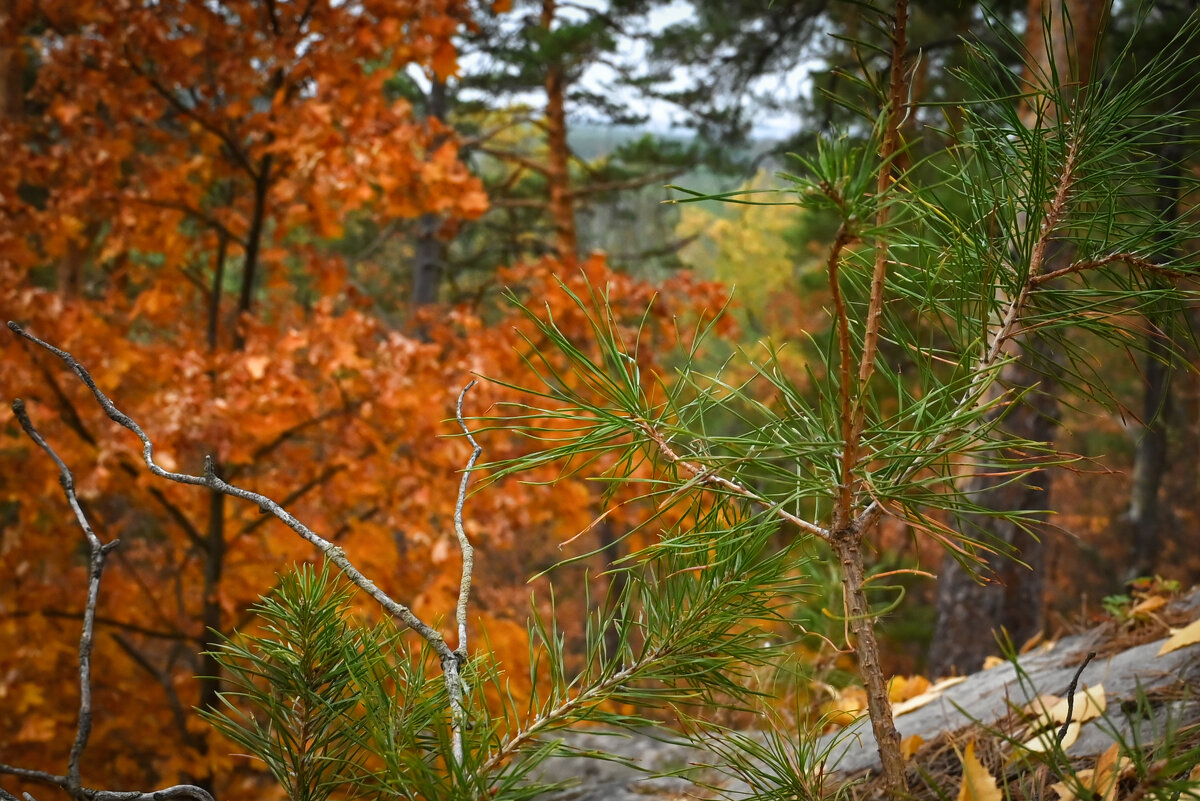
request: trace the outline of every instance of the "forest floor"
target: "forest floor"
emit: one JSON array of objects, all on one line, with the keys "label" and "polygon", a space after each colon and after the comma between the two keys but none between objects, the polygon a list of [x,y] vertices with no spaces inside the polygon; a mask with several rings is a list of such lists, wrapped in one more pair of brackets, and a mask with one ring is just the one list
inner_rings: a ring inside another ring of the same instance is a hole
[{"label": "forest floor", "polygon": [[[1200,587],[1181,597],[1142,605],[1143,610],[1075,635],[1034,647],[1012,661],[1004,661],[977,673],[935,685],[929,692],[896,707],[896,724],[907,750],[910,791],[916,800],[939,801],[960,797],[965,764],[979,764],[999,785],[995,793],[971,794],[971,801],[1042,799],[1072,801],[1078,796],[1068,787],[1089,781],[1104,801],[1144,797],[1149,785],[1196,777],[1198,769],[1171,756],[1185,753],[1200,754],[1200,643],[1159,654],[1172,631],[1195,620],[1200,612]],[[706,766],[715,762],[712,753],[645,735],[620,736],[578,732],[570,741],[578,749],[604,752],[658,774],[695,767],[689,778],[649,776],[623,764],[582,758],[559,758],[546,765],[547,779],[577,779],[576,787],[544,796],[547,801],[636,801],[727,797],[750,798],[762,794],[742,779],[721,776]],[[830,792],[843,786],[854,800],[884,798],[875,743],[865,719],[818,741],[814,751],[826,754],[823,787]],[[1057,739],[1067,705],[1065,694],[1075,684],[1069,729],[1063,739],[1059,761],[1027,754],[1025,748]],[[1118,751],[1133,754],[1133,759],[1118,760]],[[704,785],[721,787],[723,794]]]}]

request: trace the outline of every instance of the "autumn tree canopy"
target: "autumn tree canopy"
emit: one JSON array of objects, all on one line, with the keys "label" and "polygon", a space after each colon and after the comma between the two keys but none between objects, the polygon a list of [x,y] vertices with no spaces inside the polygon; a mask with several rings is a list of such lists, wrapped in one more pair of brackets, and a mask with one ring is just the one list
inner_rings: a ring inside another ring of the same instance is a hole
[{"label": "autumn tree canopy", "polygon": [[[473,373],[504,374],[524,346],[507,323],[493,329],[471,308],[445,309],[417,341],[388,323],[396,310],[376,308],[332,246],[349,223],[435,216],[448,221],[471,219],[488,207],[481,185],[459,158],[453,133],[383,87],[401,69],[444,80],[456,67],[452,36],[469,22],[461,2],[276,2],[268,0],[145,2],[19,2],[0,18],[4,97],[0,134],[0,276],[5,314],[75,353],[116,400],[152,432],[162,463],[195,470],[209,454],[223,475],[279,500],[357,557],[374,579],[397,588],[431,619],[445,612],[455,589],[449,522],[466,444],[450,436],[454,398]],[[313,557],[307,546],[257,513],[210,493],[148,481],[133,442],[44,357],[6,337],[0,370],[6,401],[20,394],[43,432],[77,468],[80,494],[107,539],[121,539],[101,600],[95,660],[97,727],[83,770],[99,785],[150,787],[187,779],[232,798],[251,793],[260,776],[192,714],[192,707],[211,707],[222,685],[217,664],[204,655],[218,636],[248,622],[246,609],[289,563]],[[57,491],[57,474],[6,419],[0,507],[0,638],[16,645],[0,649],[3,762],[60,770],[74,724],[81,577],[86,569]],[[519,488],[472,502],[467,528],[494,554],[487,568],[503,576],[478,594],[494,646],[516,666],[525,660],[526,560],[503,554],[517,540],[530,560],[585,527],[591,513],[587,490]],[[651,290],[609,273],[600,259],[563,277],[569,282],[614,280],[614,293],[641,311]],[[548,298],[555,296],[557,264],[541,261],[500,279]],[[471,397],[481,412],[493,401],[495,389]]]}]

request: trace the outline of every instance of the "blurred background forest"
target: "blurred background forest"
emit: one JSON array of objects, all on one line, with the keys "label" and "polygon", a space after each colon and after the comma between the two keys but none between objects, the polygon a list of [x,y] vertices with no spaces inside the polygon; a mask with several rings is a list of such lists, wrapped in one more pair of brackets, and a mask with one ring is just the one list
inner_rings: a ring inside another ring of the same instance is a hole
[{"label": "blurred background forest", "polygon": [[[154,439],[161,462],[194,473],[211,453],[221,475],[280,501],[428,620],[449,614],[459,581],[451,521],[458,476],[469,450],[452,425],[455,397],[472,374],[519,382],[529,328],[503,294],[509,290],[585,338],[587,326],[560,287],[608,286],[614,306],[635,326],[653,299],[639,356],[649,369],[669,369],[677,335],[732,301],[709,359],[774,342],[800,377],[829,334],[823,261],[836,223],[788,205],[668,205],[670,183],[705,192],[768,186],[825,132],[862,135],[876,111],[870,85],[886,82],[887,47],[859,5],[828,0],[540,0],[212,0],[4,0],[0,31],[0,311],[76,356]],[[98,724],[84,772],[105,786],[156,786],[187,780],[236,799],[257,791],[257,775],[191,711],[215,706],[223,682],[206,649],[248,620],[247,609],[291,562],[314,558],[308,546],[252,507],[147,477],[133,444],[48,357],[0,338],[0,395],[25,399],[43,432],[70,464],[103,539],[121,539],[100,601],[94,673]],[[1029,396],[1041,432],[1084,459],[995,501],[1049,511],[1039,542],[1008,535],[1032,570],[1006,568],[984,585],[950,576],[943,585],[908,577],[908,601],[882,623],[890,672],[936,674],[974,671],[996,646],[986,630],[1003,624],[1017,639],[1074,628],[1107,613],[1101,602],[1141,575],[1193,583],[1200,574],[1200,394],[1194,341],[1172,356],[1162,342],[1167,320],[1130,319],[1130,337],[1147,338],[1150,357],[1099,348],[1061,370],[1102,372],[1123,394],[1117,409],[1040,384]],[[57,770],[75,730],[78,635],[87,563],[53,468],[6,418],[0,446],[0,762]],[[466,525],[478,548],[474,609],[492,647],[514,676],[526,675],[529,598],[546,608],[546,580],[527,581],[569,555],[592,554],[551,573],[560,620],[579,620],[605,596],[607,567],[636,547],[646,509],[631,501],[605,517],[601,489],[577,476],[554,485],[498,483],[470,498]],[[914,2],[909,28],[914,70],[906,158],[931,163],[956,129],[960,69],[974,48],[1001,49],[979,3]],[[1131,3],[1072,2],[1073,37],[1062,52],[1110,79],[1106,61],[1139,27],[1148,54],[1198,11],[1196,2],[1157,2],[1145,16]],[[940,571],[937,553],[885,520],[873,568]],[[837,584],[818,569],[797,626],[836,635]],[[1039,46],[1042,0],[992,2],[991,13]],[[819,680],[838,684],[845,663],[817,638],[796,638],[796,654]],[[1193,214],[1181,177],[1160,189],[1162,215]],[[500,384],[474,389],[467,414],[482,414],[509,396]],[[481,443],[493,461],[527,448],[521,437],[492,434]],[[1161,158],[1195,174],[1193,154],[1162,152]],[[1179,131],[1194,124],[1195,108],[1178,109]],[[849,46],[878,37],[880,52]],[[1021,53],[999,53],[1018,72]]]}]

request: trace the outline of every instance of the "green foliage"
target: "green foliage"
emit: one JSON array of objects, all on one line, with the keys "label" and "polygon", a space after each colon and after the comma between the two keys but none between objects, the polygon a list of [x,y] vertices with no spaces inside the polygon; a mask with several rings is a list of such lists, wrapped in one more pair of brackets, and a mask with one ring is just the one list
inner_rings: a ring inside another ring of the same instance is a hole
[{"label": "green foliage", "polygon": [[341,766],[359,751],[350,720],[358,701],[350,664],[358,660],[366,648],[362,638],[348,627],[344,619],[351,593],[348,585],[332,582],[327,566],[318,571],[307,565],[281,577],[277,590],[252,608],[261,625],[262,634],[237,636],[225,642],[213,655],[226,672],[230,689],[220,694],[226,710],[222,713],[200,710],[218,731],[262,761],[293,801],[324,801],[338,788]]},{"label": "green foliage", "polygon": [[[1162,111],[1145,111],[1181,91],[1200,61],[1191,51],[1197,21],[1132,75],[1083,91],[1063,86],[1051,69],[1029,90],[1018,84],[1007,60],[1020,41],[999,22],[991,33],[1004,47],[975,50],[973,69],[957,74],[970,101],[955,105],[960,122],[945,153],[907,168],[913,148],[891,149],[899,126],[888,100],[866,127],[854,124],[819,139],[782,190],[688,193],[687,200],[794,206],[838,222],[826,263],[830,330],[812,334],[811,358],[798,373],[769,342],[763,355],[738,353],[711,369],[709,345],[717,320],[702,320],[673,357],[674,374],[644,374],[640,328],[618,321],[602,286],[581,294],[560,283],[591,335],[581,342],[548,311],[525,307],[531,328],[524,356],[533,377],[507,415],[483,424],[531,439],[530,453],[488,465],[493,481],[556,463],[564,477],[596,468],[610,491],[633,485],[655,511],[628,537],[638,545],[613,571],[622,578],[585,626],[583,660],[572,662],[556,618],[535,617],[531,632],[532,696],[527,705],[511,697],[499,668],[483,656],[463,664],[469,720],[461,760],[453,759],[446,690],[427,673],[433,656],[424,646],[413,653],[394,630],[347,623],[345,593],[303,571],[258,610],[266,634],[232,641],[218,656],[236,680],[220,728],[266,762],[294,798],[321,801],[341,785],[372,794],[417,798],[530,797],[540,789],[531,778],[539,762],[565,748],[553,734],[583,720],[627,728],[649,724],[645,710],[668,710],[724,756],[733,772],[786,795],[820,796],[810,772],[824,755],[809,742],[712,733],[709,711],[752,707],[757,692],[745,675],[781,653],[761,646],[768,630],[796,638],[792,606],[804,599],[806,548],[815,538],[836,555],[845,585],[845,608],[823,610],[874,651],[873,622],[901,602],[907,582],[874,583],[860,547],[884,513],[902,519],[973,570],[987,551],[1010,552],[1004,541],[980,538],[958,522],[985,514],[1025,528],[1038,510],[986,508],[964,485],[969,476],[1020,483],[1041,467],[1073,461],[1045,443],[1004,434],[1003,419],[1029,389],[1004,385],[1004,368],[1024,358],[1080,397],[1119,402],[1091,356],[1096,341],[1125,351],[1146,346],[1128,331],[1129,318],[1181,308],[1189,296],[1175,281],[1198,273],[1177,255],[1200,232],[1194,223],[1164,217],[1154,199],[1165,165],[1154,155],[1180,135]],[[875,653],[866,676],[877,739],[883,684]],[[559,57],[581,32],[565,28],[537,44]],[[881,92],[884,83],[868,75],[858,89]],[[1032,333],[1053,348],[1031,348]]]},{"label": "green foliage", "polygon": [[264,763],[294,801],[322,801],[337,793],[417,799],[530,798],[551,787],[534,779],[535,768],[549,756],[571,752],[555,733],[584,720],[629,729],[655,725],[644,713],[657,708],[686,717],[702,709],[741,708],[755,695],[745,671],[773,660],[774,650],[764,646],[763,625],[780,619],[780,605],[799,593],[790,556],[768,548],[768,532],[760,531],[725,541],[714,540],[706,553],[688,549],[653,560],[640,559],[616,569],[626,575],[622,587],[586,622],[584,662],[574,666],[556,619],[535,615],[530,633],[532,694],[527,703],[512,697],[503,674],[486,653],[462,665],[467,722],[461,763],[453,760],[448,696],[432,650],[424,641],[416,648],[389,622],[370,627],[352,615],[350,585],[306,564],[281,577],[277,588],[254,608],[256,633],[234,635],[214,654],[230,680],[221,711],[205,715],[221,733]]}]

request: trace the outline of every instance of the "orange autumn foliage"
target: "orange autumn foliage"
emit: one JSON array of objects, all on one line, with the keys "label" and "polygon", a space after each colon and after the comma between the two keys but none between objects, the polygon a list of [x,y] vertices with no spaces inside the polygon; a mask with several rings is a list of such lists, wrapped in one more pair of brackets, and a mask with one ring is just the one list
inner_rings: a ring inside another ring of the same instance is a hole
[{"label": "orange autumn foliage", "polygon": [[[423,343],[386,328],[377,318],[352,306],[340,309],[329,299],[279,326],[250,323],[246,350],[211,353],[166,342],[130,343],[111,321],[98,319],[85,301],[66,302],[49,290],[25,289],[16,316],[90,365],[97,381],[152,434],[162,464],[198,473],[205,453],[216,452],[222,476],[281,501],[298,517],[342,546],[363,571],[427,620],[449,619],[458,585],[459,560],[451,525],[458,474],[469,452],[449,421],[458,389],[474,372],[516,379],[522,343],[512,323],[489,327],[467,310],[457,310]],[[5,401],[20,391],[42,430],[77,471],[80,493],[105,537],[124,540],[102,588],[96,664],[98,723],[84,772],[95,782],[118,786],[153,786],[195,776],[198,763],[233,797],[257,787],[245,760],[231,757],[187,711],[198,702],[204,592],[214,594],[224,631],[249,622],[244,611],[290,563],[314,557],[310,546],[255,508],[228,501],[214,522],[210,497],[195,488],[161,483],[141,468],[136,439],[106,419],[80,384],[45,357],[7,339],[3,341]],[[74,721],[75,651],[84,567],[54,469],[29,443],[13,435],[1,466],[10,521],[4,545],[0,624],[6,641],[30,643],[0,656],[5,689],[17,697],[2,711],[16,735],[5,743],[6,761],[54,769],[63,756],[46,746],[69,743]],[[504,484],[471,497],[465,527],[479,550],[473,612],[520,699],[528,669],[524,625],[529,599],[528,574],[567,555],[558,546],[588,526],[597,513],[596,498],[580,479],[547,486]],[[554,262],[521,270],[529,291],[549,300],[559,320],[571,317],[565,295],[552,289]],[[593,280],[608,282],[631,314],[650,297],[645,286],[608,272],[600,259],[586,265]],[[469,394],[467,414],[484,413],[506,394],[497,384],[483,383]],[[527,445],[518,438],[492,434],[482,440],[490,458],[512,457]],[[214,523],[222,532],[219,582],[205,582]],[[562,606],[582,603],[582,585],[569,583],[557,593]],[[628,528],[641,512],[634,506],[612,515],[614,526]],[[554,466],[527,478],[549,482],[558,474]],[[127,715],[130,699],[138,699],[137,723]],[[594,548],[594,537],[573,544],[576,551]],[[584,275],[571,278],[575,291],[582,291]]]},{"label": "orange autumn foliage", "polygon": [[[446,50],[465,13],[457,0],[300,4],[231,0],[217,6],[183,0],[138,5],[109,0],[18,2],[1,19],[3,42],[29,80],[23,103],[0,120],[0,310],[36,334],[73,353],[106,392],[150,434],[163,465],[195,474],[211,454],[222,477],[278,500],[305,523],[342,546],[362,571],[430,622],[450,618],[460,570],[451,524],[459,476],[469,451],[452,421],[456,395],[474,373],[517,380],[522,320],[513,311],[465,307],[437,310],[419,340],[388,325],[388,313],[354,287],[329,243],[355,218],[383,221],[433,212],[455,221],[480,214],[487,200],[443,129],[415,119],[406,102],[389,100],[383,83],[410,64],[438,74],[453,68]],[[246,610],[293,562],[314,558],[312,548],[258,509],[149,476],[133,435],[110,422],[82,385],[55,360],[6,334],[0,338],[0,395],[6,404],[21,396],[42,433],[75,472],[79,493],[102,540],[122,540],[104,572],[93,665],[96,723],[82,766],[86,786],[150,789],[188,780],[211,788],[224,800],[264,796],[261,774],[193,714],[222,688],[203,652],[222,634],[250,623]],[[59,773],[65,770],[78,701],[77,649],[87,562],[52,465],[6,416],[0,458],[0,762]],[[531,574],[564,556],[559,548],[597,515],[594,494],[576,479],[556,486],[504,484],[471,497],[465,527],[479,549],[472,619],[483,625],[519,696],[529,657],[523,635]],[[567,275],[554,261],[522,266],[501,277],[566,319],[574,307],[554,282],[607,284],[617,309],[638,318],[654,291],[593,259]],[[679,282],[654,309],[645,359],[672,338],[674,312],[721,305],[714,287]],[[466,415],[486,414],[505,393],[498,385],[483,383],[468,396]],[[514,454],[527,443],[499,433],[482,441],[490,460]],[[617,528],[635,519],[630,509],[613,517]]]}]

